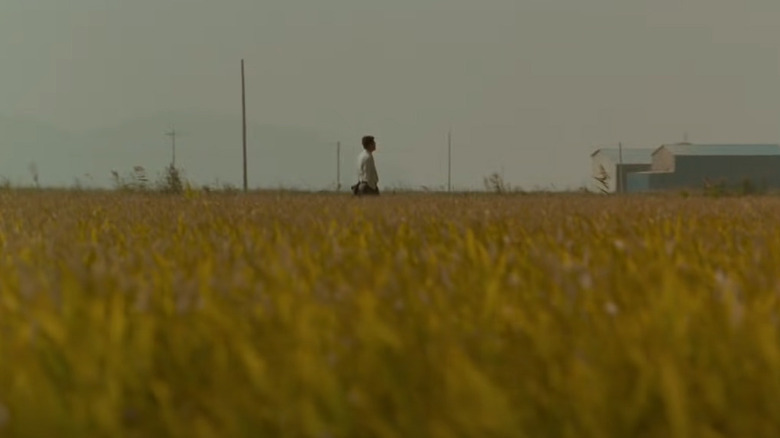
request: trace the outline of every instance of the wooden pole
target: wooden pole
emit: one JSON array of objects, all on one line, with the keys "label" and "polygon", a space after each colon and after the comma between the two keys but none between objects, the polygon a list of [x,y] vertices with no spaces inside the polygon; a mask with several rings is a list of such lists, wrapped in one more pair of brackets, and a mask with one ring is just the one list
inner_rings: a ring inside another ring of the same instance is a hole
[{"label": "wooden pole", "polygon": [[340,156],[341,142],[339,141],[336,146],[337,146],[336,151],[336,166],[337,188],[337,192],[340,192],[341,188],[340,169]]},{"label": "wooden pole", "polygon": [[245,85],[244,61],[242,58],[241,63],[241,72],[242,94],[242,135],[243,157],[243,188],[244,192],[248,192],[247,164],[247,140],[246,117],[246,108]]}]

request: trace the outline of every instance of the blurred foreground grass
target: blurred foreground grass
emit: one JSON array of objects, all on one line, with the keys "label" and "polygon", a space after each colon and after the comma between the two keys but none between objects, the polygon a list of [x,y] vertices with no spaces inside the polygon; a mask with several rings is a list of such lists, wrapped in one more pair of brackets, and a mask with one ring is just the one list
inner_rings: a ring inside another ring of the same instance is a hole
[{"label": "blurred foreground grass", "polygon": [[606,198],[591,196],[386,196],[378,200],[322,195],[213,195],[184,198],[148,195],[6,192],[0,198],[0,437],[343,437],[754,437],[780,435],[780,344],[778,322],[780,291],[780,198],[717,199],[660,197]]}]

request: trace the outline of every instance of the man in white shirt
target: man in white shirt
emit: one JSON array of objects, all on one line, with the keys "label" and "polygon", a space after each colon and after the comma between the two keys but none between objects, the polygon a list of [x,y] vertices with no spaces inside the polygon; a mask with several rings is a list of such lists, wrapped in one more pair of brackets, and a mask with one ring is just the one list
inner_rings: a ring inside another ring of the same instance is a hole
[{"label": "man in white shirt", "polygon": [[374,160],[373,153],[376,149],[376,143],[373,136],[364,136],[362,139],[363,150],[358,157],[358,183],[352,187],[354,195],[379,195],[378,183],[379,179]]}]

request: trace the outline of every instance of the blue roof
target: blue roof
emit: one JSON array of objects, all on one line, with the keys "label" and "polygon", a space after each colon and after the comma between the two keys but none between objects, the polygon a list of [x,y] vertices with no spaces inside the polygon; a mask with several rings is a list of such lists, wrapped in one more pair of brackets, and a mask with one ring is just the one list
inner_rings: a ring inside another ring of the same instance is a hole
[{"label": "blue roof", "polygon": [[[653,148],[622,148],[622,164],[652,164],[652,154],[655,149]],[[601,148],[590,155],[592,157],[598,154],[602,154],[617,163],[620,161],[620,152],[618,148]]]},{"label": "blue roof", "polygon": [[680,144],[664,145],[655,150],[656,152],[662,148],[665,148],[675,155],[686,156],[771,156],[780,155],[780,144],[694,144],[682,143]]}]

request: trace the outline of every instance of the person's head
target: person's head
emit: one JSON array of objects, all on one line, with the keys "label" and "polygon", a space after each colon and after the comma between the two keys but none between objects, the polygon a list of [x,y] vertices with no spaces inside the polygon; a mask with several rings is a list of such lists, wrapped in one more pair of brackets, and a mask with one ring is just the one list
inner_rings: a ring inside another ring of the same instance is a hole
[{"label": "person's head", "polygon": [[370,152],[373,152],[376,148],[376,144],[375,139],[373,136],[367,135],[362,138],[362,145],[364,149]]}]

